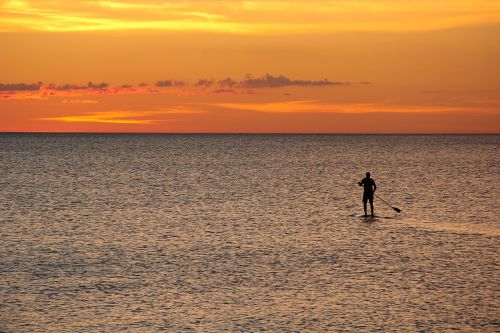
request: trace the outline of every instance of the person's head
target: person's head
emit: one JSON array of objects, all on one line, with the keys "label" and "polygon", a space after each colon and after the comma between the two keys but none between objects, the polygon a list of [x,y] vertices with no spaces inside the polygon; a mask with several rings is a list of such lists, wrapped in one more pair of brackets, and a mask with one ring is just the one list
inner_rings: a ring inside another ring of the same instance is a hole
[{"label": "person's head", "polygon": [[367,178],[370,178],[370,172],[367,172],[366,175]]}]

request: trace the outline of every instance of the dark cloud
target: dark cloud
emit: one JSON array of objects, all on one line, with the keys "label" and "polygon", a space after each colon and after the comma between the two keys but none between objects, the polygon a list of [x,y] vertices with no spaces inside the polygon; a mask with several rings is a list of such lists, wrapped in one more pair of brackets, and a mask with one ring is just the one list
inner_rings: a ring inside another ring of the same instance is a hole
[{"label": "dark cloud", "polygon": [[154,84],[158,87],[169,87],[173,86],[173,84],[171,80],[162,80],[158,81]]},{"label": "dark cloud", "polygon": [[80,86],[71,84],[67,84],[58,86],[53,84],[49,84],[48,87],[48,89],[55,90],[74,90],[85,89],[85,86]]},{"label": "dark cloud", "polygon": [[94,84],[93,82],[88,82],[87,84],[87,88],[92,89],[104,89],[108,88],[109,84],[107,83]]},{"label": "dark cloud", "polygon": [[34,91],[39,90],[43,83],[39,82],[37,83],[22,83],[4,84],[0,83],[0,91]]},{"label": "dark cloud", "polygon": [[199,79],[195,85],[196,86],[209,87],[213,85],[214,84],[214,80],[206,79]]},{"label": "dark cloud", "polygon": [[255,78],[249,76],[244,80],[239,82],[239,86],[247,88],[272,88],[276,87],[297,86],[323,86],[342,85],[346,85],[351,84],[347,82],[343,82],[329,81],[328,79],[320,80],[298,80],[290,79],[282,75],[275,76],[267,74],[261,77]]},{"label": "dark cloud", "polygon": [[155,83],[155,85],[158,87],[176,87],[183,86],[186,84],[182,81],[168,80],[160,80]]},{"label": "dark cloud", "polygon": [[[228,77],[222,80],[206,79],[200,79],[193,85],[196,87],[209,87],[216,86],[221,89],[225,89],[240,88],[244,89],[265,88],[285,87],[292,86],[299,86],[303,87],[310,86],[323,86],[346,85],[352,84],[349,82],[329,81],[328,79],[320,80],[309,80],[291,79],[282,75],[274,76],[270,74],[267,74],[260,77],[254,77],[248,74],[245,79],[238,81]],[[369,84],[369,82],[363,81],[358,84]]]},{"label": "dark cloud", "polygon": [[226,78],[226,79],[218,81],[219,86],[224,87],[233,87],[237,85],[238,83],[238,82],[230,78]]},{"label": "dark cloud", "polygon": [[232,89],[216,89],[218,90],[214,90],[213,93],[220,94],[229,93],[233,94],[237,92],[236,91]]},{"label": "dark cloud", "polygon": [[90,81],[85,85],[81,85],[69,84],[59,85],[59,86],[52,83],[48,85],[47,86],[48,89],[53,90],[58,90],[62,91],[69,90],[74,90],[95,89],[99,89],[101,90],[106,89],[110,86],[108,85],[110,84],[102,82],[104,83],[94,84],[94,83]]},{"label": "dark cloud", "polygon": [[[328,86],[337,86],[355,84],[370,84],[370,82],[363,81],[352,83],[348,82],[330,81],[328,79],[318,80],[311,80],[291,79],[282,75],[275,76],[270,74],[267,74],[260,77],[255,77],[248,75],[242,80],[235,80],[229,77],[221,80],[209,79],[200,79],[192,85],[192,87],[213,88],[213,93],[230,93],[253,94],[252,89],[286,87],[295,86],[304,87],[313,86],[317,87]],[[29,91],[33,92],[38,91],[45,96],[57,94],[57,91],[84,91],[88,90],[98,94],[107,93],[117,93],[122,89],[133,89],[136,87],[145,87],[150,86],[146,83],[141,83],[136,86],[127,84],[112,86],[105,82],[99,83],[94,83],[90,81],[86,84],[67,84],[57,85],[52,83],[48,84],[43,84],[42,82],[32,83],[0,83],[0,91],[3,97],[7,94],[25,91]],[[153,85],[158,88],[181,87],[190,85],[184,81],[167,79],[156,81]],[[441,91],[421,91],[421,93],[444,93]],[[155,89],[149,92],[159,92],[159,90]]]}]

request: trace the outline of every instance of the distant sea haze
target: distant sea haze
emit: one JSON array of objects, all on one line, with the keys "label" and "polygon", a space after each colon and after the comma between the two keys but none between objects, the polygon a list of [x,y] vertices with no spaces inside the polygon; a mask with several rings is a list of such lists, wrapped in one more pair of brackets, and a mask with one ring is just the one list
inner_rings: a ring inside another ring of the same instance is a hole
[{"label": "distant sea haze", "polygon": [[[0,141],[0,332],[166,331],[177,332],[265,331],[362,332],[498,332],[499,218],[500,135],[306,135],[12,134],[2,133]],[[399,214],[375,197],[375,218],[363,218],[362,189],[358,184],[368,170],[375,180],[379,197],[402,210]]]}]

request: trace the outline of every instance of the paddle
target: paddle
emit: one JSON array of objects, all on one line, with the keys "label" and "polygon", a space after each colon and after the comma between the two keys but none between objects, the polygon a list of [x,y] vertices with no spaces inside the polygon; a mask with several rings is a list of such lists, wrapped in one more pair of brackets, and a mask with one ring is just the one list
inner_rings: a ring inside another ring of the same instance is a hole
[{"label": "paddle", "polygon": [[374,195],[387,205],[393,209],[398,213],[402,212],[401,211],[401,209],[397,208],[392,206],[379,196],[374,193]]}]

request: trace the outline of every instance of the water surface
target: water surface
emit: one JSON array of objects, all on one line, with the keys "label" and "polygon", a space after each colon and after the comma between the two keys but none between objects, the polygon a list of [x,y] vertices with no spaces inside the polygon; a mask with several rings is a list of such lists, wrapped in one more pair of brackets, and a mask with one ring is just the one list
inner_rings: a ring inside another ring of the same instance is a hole
[{"label": "water surface", "polygon": [[[0,134],[0,332],[162,331],[189,332],[254,331],[327,331],[440,332],[452,330],[463,332],[492,332],[500,330],[498,305],[500,225],[497,212],[500,202],[500,136],[432,136],[204,135]],[[399,214],[376,199],[376,219],[364,219],[361,201],[362,189],[356,185],[368,170],[377,183],[379,195],[403,211]]]}]

